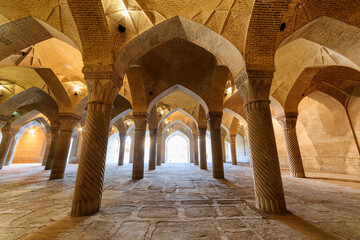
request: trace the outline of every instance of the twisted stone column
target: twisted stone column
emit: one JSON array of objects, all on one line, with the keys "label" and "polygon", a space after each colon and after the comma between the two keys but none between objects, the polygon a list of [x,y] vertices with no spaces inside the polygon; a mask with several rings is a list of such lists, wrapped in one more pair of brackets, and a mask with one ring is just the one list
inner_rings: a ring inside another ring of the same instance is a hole
[{"label": "twisted stone column", "polygon": [[18,141],[21,138],[18,136],[14,136],[10,147],[8,152],[5,164],[5,166],[10,166],[12,164],[13,158],[16,148]]},{"label": "twisted stone column", "polygon": [[58,126],[51,126],[51,141],[49,149],[49,151],[46,162],[45,166],[45,170],[51,170],[55,156],[57,145],[59,137],[59,131],[60,127]]},{"label": "twisted stone column", "polygon": [[280,123],[283,129],[284,133],[288,159],[291,175],[294,177],[301,178],[305,178],[305,174],[301,155],[296,132],[297,113],[286,113],[285,115],[278,118],[278,120]]},{"label": "twisted stone column", "polygon": [[236,147],[236,135],[230,135],[231,149],[232,165],[237,165]]},{"label": "twisted stone column", "polygon": [[148,115],[145,113],[133,113],[133,117],[135,124],[135,133],[134,154],[134,159],[133,166],[132,179],[142,179],[144,174],[144,162],[145,142],[146,128],[148,119]]},{"label": "twisted stone column", "polygon": [[85,73],[85,78],[89,95],[85,128],[83,132],[83,139],[74,193],[71,214],[74,216],[84,216],[91,215],[97,212],[101,205],[105,167],[106,156],[112,108],[115,97],[118,93],[119,89],[110,78],[112,74],[110,72],[90,73]]},{"label": "twisted stone column", "polygon": [[51,133],[46,133],[46,146],[45,151],[43,157],[42,166],[45,166],[49,152],[50,148],[51,140]]},{"label": "twisted stone column", "polygon": [[120,144],[119,155],[118,162],[118,166],[120,166],[124,165],[124,158],[125,148],[126,138],[126,134],[121,134],[119,133]]},{"label": "twisted stone column", "polygon": [[9,126],[8,122],[2,130],[2,140],[0,146],[0,170],[2,169],[5,163],[7,155],[8,155],[9,149],[14,137],[17,132],[17,131],[10,129],[10,124]]},{"label": "twisted stone column", "polygon": [[193,139],[194,145],[194,165],[197,165],[198,167],[199,163],[199,154],[198,139],[198,135],[199,137],[198,133],[194,133],[193,135],[194,141]]},{"label": "twisted stone column", "polygon": [[74,114],[70,113],[64,113],[60,114],[59,113],[60,129],[59,137],[55,153],[55,157],[51,169],[50,180],[61,179],[64,177],[65,167],[66,169],[67,160],[70,148],[71,140],[73,134],[73,130],[78,121],[80,117]]},{"label": "twisted stone column", "polygon": [[161,145],[162,139],[162,134],[158,133],[157,136],[157,149],[156,154],[157,160],[156,162],[157,166],[161,166],[162,160],[161,162],[162,156],[162,151],[161,153],[162,143]]},{"label": "twisted stone column", "polygon": [[249,78],[244,78],[243,83],[239,86],[239,90],[243,97],[247,112],[247,119],[248,125],[250,150],[254,180],[256,204],[257,208],[265,212],[282,214],[286,212],[286,207],[277,151],[274,133],[271,116],[269,95],[273,72],[253,71],[248,70]]},{"label": "twisted stone column", "polygon": [[200,169],[206,170],[207,168],[206,150],[206,127],[199,127],[199,136],[200,154]]},{"label": "twisted stone column", "polygon": [[222,116],[222,112],[209,112],[207,118],[210,127],[211,141],[212,157],[212,161],[213,177],[217,179],[221,179],[224,178],[223,158],[222,153],[221,134],[220,132]]},{"label": "twisted stone column", "polygon": [[133,163],[134,159],[134,153],[135,147],[134,149],[135,143],[135,131],[131,131],[130,135],[131,139],[130,148],[129,159],[129,163]]},{"label": "twisted stone column", "polygon": [[157,133],[157,129],[150,129],[150,143],[149,160],[149,170],[154,170],[156,167],[156,151]]}]

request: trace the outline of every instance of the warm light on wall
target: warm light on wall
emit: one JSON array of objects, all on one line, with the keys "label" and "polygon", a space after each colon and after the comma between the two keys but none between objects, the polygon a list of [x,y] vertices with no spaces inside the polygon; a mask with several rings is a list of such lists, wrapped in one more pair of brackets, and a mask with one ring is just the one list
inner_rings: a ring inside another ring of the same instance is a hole
[{"label": "warm light on wall", "polygon": [[29,133],[30,135],[34,135],[36,132],[36,130],[31,128],[29,131]]},{"label": "warm light on wall", "polygon": [[75,92],[79,92],[80,91],[80,87],[79,86],[75,86],[74,89]]}]

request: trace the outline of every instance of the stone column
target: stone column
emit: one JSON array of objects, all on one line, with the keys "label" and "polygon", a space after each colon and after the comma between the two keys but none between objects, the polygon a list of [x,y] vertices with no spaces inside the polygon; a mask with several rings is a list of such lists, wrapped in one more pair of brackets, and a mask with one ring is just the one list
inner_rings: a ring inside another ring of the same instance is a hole
[{"label": "stone column", "polygon": [[112,79],[112,73],[108,72],[85,72],[85,76],[88,92],[88,103],[86,119],[81,152],[76,180],[71,212],[72,216],[84,216],[91,215],[97,212],[101,205],[107,148],[110,126],[111,114],[115,97],[118,93],[119,89],[114,83]]},{"label": "stone column", "polygon": [[55,156],[51,170],[50,180],[61,179],[64,177],[65,167],[66,169],[67,160],[74,128],[80,118],[80,117],[74,114],[70,113],[59,113],[60,128],[59,137],[55,153]]},{"label": "stone column", "polygon": [[199,163],[199,154],[198,139],[199,134],[198,133],[194,133],[193,135],[194,141],[193,139],[194,145],[194,165],[197,165],[198,167]]},{"label": "stone column", "polygon": [[236,135],[230,135],[231,152],[232,165],[237,165],[236,147]]},{"label": "stone column", "polygon": [[22,136],[14,136],[10,147],[8,152],[5,164],[5,166],[10,166],[12,164],[13,158],[16,148],[18,141],[21,137]]},{"label": "stone column", "polygon": [[224,163],[226,163],[226,155],[225,146],[225,142],[226,132],[222,130],[221,131],[221,140],[222,154],[222,158]]},{"label": "stone column", "polygon": [[280,123],[283,129],[284,133],[288,159],[291,175],[294,177],[301,178],[305,178],[305,174],[301,155],[296,132],[297,113],[284,113],[286,114],[278,118],[278,120]]},{"label": "stone column", "polygon": [[223,158],[222,153],[221,134],[220,132],[222,116],[222,112],[209,112],[207,118],[210,128],[211,138],[212,160],[213,177],[217,179],[221,179],[224,178]]},{"label": "stone column", "polygon": [[132,179],[142,179],[144,174],[144,160],[145,144],[146,128],[148,120],[148,116],[147,113],[133,113],[133,117],[135,124],[135,133],[134,154],[134,159],[133,166]]},{"label": "stone column", "polygon": [[130,148],[129,159],[129,163],[133,163],[134,159],[134,152],[135,148],[134,150],[135,142],[135,131],[132,130],[130,134],[131,139]]},{"label": "stone column", "polygon": [[157,133],[157,129],[150,129],[150,143],[149,160],[149,170],[154,170],[156,167],[156,151]]},{"label": "stone column", "polygon": [[156,160],[157,166],[161,166],[161,164],[162,160],[161,162],[162,154],[161,150],[162,144],[161,145],[162,141],[162,134],[158,133],[157,134],[157,149],[156,153],[157,161]]},{"label": "stone column", "polygon": [[120,146],[119,151],[118,166],[120,166],[124,165],[124,158],[125,148],[126,138],[126,134],[120,134],[119,132]]},{"label": "stone column", "polygon": [[60,127],[58,126],[51,126],[51,141],[49,149],[49,151],[46,162],[45,166],[45,170],[51,170],[55,156],[57,145],[59,137],[59,131]]},{"label": "stone column", "polygon": [[10,130],[10,125],[7,123],[2,129],[2,140],[0,146],[0,170],[2,169],[5,163],[10,147],[11,144],[14,137],[17,132],[11,129]]},{"label": "stone column", "polygon": [[51,140],[51,131],[50,133],[46,133],[46,145],[45,152],[43,156],[42,166],[45,166],[49,152],[50,148]]},{"label": "stone column", "polygon": [[254,180],[255,196],[257,208],[265,212],[281,214],[286,213],[286,207],[277,151],[274,133],[271,116],[269,94],[274,71],[266,71],[248,70],[248,78],[245,73],[242,79],[239,80],[238,87],[241,94],[244,100],[247,112],[247,117],[249,136],[249,142]]},{"label": "stone column", "polygon": [[206,170],[207,168],[206,150],[206,127],[199,127],[199,136],[200,154],[200,169]]}]

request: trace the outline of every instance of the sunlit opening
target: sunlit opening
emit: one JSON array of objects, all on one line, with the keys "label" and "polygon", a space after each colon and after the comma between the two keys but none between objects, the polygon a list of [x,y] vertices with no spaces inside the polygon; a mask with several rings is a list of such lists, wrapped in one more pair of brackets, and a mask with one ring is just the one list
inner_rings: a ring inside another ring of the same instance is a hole
[{"label": "sunlit opening", "polygon": [[131,142],[132,140],[130,136],[127,136],[125,142],[125,148],[124,159],[124,163],[129,163],[130,158],[130,154]]},{"label": "sunlit opening", "polygon": [[175,163],[184,163],[189,162],[189,141],[187,137],[182,133],[178,131],[177,131],[173,133],[166,139],[166,146],[165,144],[166,150],[166,162]]},{"label": "sunlit opening", "polygon": [[210,135],[209,137],[207,133],[206,138],[206,156],[207,154],[206,158],[208,162],[211,162],[212,161],[211,142]]}]

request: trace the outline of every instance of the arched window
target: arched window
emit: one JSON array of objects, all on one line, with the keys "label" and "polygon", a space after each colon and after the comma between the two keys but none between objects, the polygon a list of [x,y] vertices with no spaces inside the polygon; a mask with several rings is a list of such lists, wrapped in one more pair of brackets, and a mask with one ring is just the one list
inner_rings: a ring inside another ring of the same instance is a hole
[{"label": "arched window", "polygon": [[189,140],[184,134],[179,131],[177,131],[173,133],[166,139],[166,145],[165,143],[166,151],[166,162],[177,163],[183,163],[190,162],[190,149]]}]

